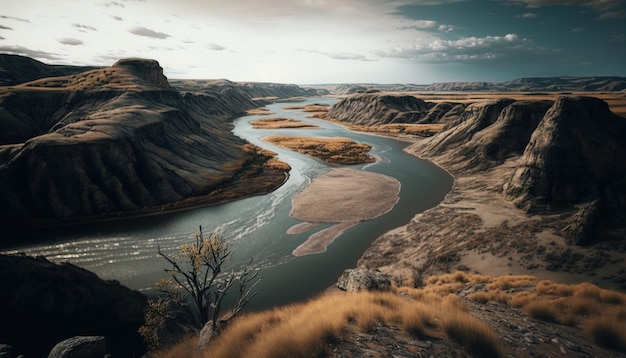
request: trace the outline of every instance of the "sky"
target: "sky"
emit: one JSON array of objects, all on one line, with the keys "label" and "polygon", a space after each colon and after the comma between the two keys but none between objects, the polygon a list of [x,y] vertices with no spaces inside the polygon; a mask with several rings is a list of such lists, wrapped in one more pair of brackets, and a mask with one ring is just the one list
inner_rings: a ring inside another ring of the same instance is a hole
[{"label": "sky", "polygon": [[50,64],[110,66],[121,58],[138,57],[158,60],[168,78],[216,79],[223,78],[235,81],[271,82],[305,84],[342,83],[403,83],[426,84],[437,82],[464,81],[501,82],[523,77],[580,76],[626,76],[626,0],[443,0],[88,0],[0,0],[0,53],[19,54]]}]

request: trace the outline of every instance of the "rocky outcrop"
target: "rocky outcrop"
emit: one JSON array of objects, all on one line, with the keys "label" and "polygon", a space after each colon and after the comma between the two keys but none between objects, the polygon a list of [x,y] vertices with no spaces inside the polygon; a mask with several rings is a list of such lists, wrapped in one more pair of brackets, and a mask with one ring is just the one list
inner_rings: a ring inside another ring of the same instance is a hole
[{"label": "rocky outcrop", "polygon": [[567,218],[562,221],[560,228],[571,244],[590,243],[607,232],[607,228],[621,227],[626,220],[626,192],[623,179],[626,175],[626,163],[623,159],[626,155],[626,120],[610,112],[607,104],[599,99],[587,97],[561,97],[556,101],[529,101],[501,100],[473,104],[467,107],[458,120],[449,124],[444,131],[423,141],[416,150],[419,155],[426,157],[437,157],[438,163],[450,169],[477,173],[497,166],[512,158],[516,160],[514,171],[503,187],[503,196],[525,211],[537,213],[561,213]]},{"label": "rocky outcrop", "polygon": [[117,61],[112,67],[115,68],[121,68],[126,69],[137,77],[146,82],[164,88],[169,88],[170,86],[166,78],[163,73],[163,70],[157,61],[137,58],[132,58],[130,59],[122,59]]},{"label": "rocky outcrop", "polygon": [[48,358],[103,358],[106,354],[106,346],[105,337],[101,336],[77,336],[65,340],[55,345],[48,355]]},{"label": "rocky outcrop", "polygon": [[435,83],[430,85],[425,88],[426,91],[432,91],[436,92],[447,91],[486,91],[493,90],[496,84],[489,82],[447,82],[443,83]]},{"label": "rocky outcrop", "polygon": [[516,101],[508,99],[472,104],[465,109],[457,120],[449,124],[446,130],[426,141],[420,150],[425,155],[441,155],[446,153],[446,164],[461,167],[466,170],[482,170],[500,164],[508,158],[513,156],[522,154],[534,130],[552,103],[548,101]]},{"label": "rocky outcrop", "polygon": [[45,356],[57,342],[79,335],[105,336],[109,345],[109,353],[116,353],[120,356],[131,356],[140,354],[144,348],[136,329],[143,323],[143,312],[146,305],[146,298],[141,294],[123,287],[117,282],[101,280],[93,273],[67,263],[56,264],[42,257],[12,256],[0,255],[0,332],[3,342],[12,345],[15,352],[29,356]]},{"label": "rocky outcrop", "polygon": [[626,188],[624,180],[626,176],[626,141],[626,120],[612,113],[605,102],[598,99],[586,97],[563,97],[558,99],[545,115],[533,134],[510,180],[505,184],[503,192],[505,197],[521,207],[531,210],[542,208],[548,205],[583,205],[580,214],[574,216],[574,222],[569,227],[574,234],[571,239],[576,244],[588,243],[593,238],[594,228],[599,226],[599,217],[606,224],[626,223]]},{"label": "rocky outcrop", "polygon": [[[256,95],[309,93],[290,85],[267,85],[269,90],[263,91],[264,85],[226,84],[206,87],[206,93],[182,93],[169,85],[158,63],[152,60],[130,59],[119,61],[112,67],[88,71],[70,76],[38,80],[13,87],[0,87],[0,202],[0,223],[9,229],[25,226],[158,211],[189,205],[213,202],[272,190],[283,182],[285,170],[265,165],[270,158],[267,153],[258,151],[231,133],[231,118],[261,104],[253,99]],[[235,193],[224,190],[245,176],[249,182],[256,174],[265,177],[247,185],[239,185]]]},{"label": "rocky outcrop", "polygon": [[368,291],[388,291],[391,287],[391,282],[388,277],[378,270],[374,269],[359,268],[357,269],[348,269],[343,272],[336,285],[339,289],[350,292],[367,290]]},{"label": "rocky outcrop", "polygon": [[405,95],[399,95],[379,94],[375,93],[373,94],[363,94],[347,97],[337,102],[329,111],[327,116],[335,120],[346,122],[357,125],[368,125],[398,123],[416,123],[422,118],[426,116],[435,105],[434,103],[428,103],[413,96]]}]

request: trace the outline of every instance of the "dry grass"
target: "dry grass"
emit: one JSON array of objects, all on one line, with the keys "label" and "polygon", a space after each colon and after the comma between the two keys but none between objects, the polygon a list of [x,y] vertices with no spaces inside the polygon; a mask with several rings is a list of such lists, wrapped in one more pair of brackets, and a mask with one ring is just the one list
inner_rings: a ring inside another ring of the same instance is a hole
[{"label": "dry grass", "polygon": [[373,162],[375,160],[366,153],[371,149],[370,145],[357,143],[348,138],[336,137],[329,138],[325,137],[303,137],[281,136],[270,136],[263,138],[263,140],[304,154],[310,155],[330,163],[345,164],[357,164]]},{"label": "dry grass", "polygon": [[350,130],[362,131],[382,134],[393,135],[419,136],[424,137],[431,136],[441,131],[446,124],[384,124],[382,125],[365,126],[357,125],[350,126]]},{"label": "dry grass", "polygon": [[[326,356],[331,343],[351,332],[373,332],[377,326],[397,327],[407,334],[418,339],[425,337],[450,340],[460,345],[472,356],[483,357],[498,357],[502,351],[497,334],[486,325],[470,315],[470,308],[460,297],[459,293],[470,287],[481,287],[485,289],[468,295],[469,299],[481,304],[495,302],[517,308],[534,318],[558,324],[580,327],[599,345],[614,350],[626,350],[626,294],[603,289],[591,284],[566,285],[547,281],[538,282],[534,276],[505,276],[492,278],[487,276],[457,272],[425,279],[426,286],[419,289],[407,287],[395,287],[388,292],[335,293],[323,295],[309,302],[247,315],[237,320],[202,353],[201,357],[237,357],[244,356],[267,357],[313,357]],[[171,350],[158,353],[157,357],[181,357],[192,356],[197,339],[190,339]]]},{"label": "dry grass", "polygon": [[315,125],[309,124],[290,118],[273,117],[271,118],[266,118],[249,121],[253,128],[260,129],[273,129],[306,128],[321,128]]},{"label": "dry grass", "polygon": [[441,324],[448,337],[462,346],[473,356],[478,357],[500,357],[498,345],[498,337],[489,327],[465,313],[452,312],[444,315]]}]

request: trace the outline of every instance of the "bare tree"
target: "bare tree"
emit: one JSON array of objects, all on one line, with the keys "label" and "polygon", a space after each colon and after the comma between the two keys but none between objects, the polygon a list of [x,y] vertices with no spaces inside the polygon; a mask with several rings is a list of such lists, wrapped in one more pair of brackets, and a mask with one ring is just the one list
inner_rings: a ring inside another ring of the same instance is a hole
[{"label": "bare tree", "polygon": [[[172,266],[164,270],[171,275],[170,286],[161,291],[167,292],[170,297],[175,296],[177,291],[181,290],[189,296],[197,311],[200,325],[204,326],[207,322],[211,322],[213,331],[216,332],[241,311],[257,293],[254,289],[261,279],[256,270],[252,266],[252,258],[241,272],[224,273],[224,265],[232,257],[231,245],[217,233],[212,233],[205,238],[200,225],[199,230],[195,235],[196,242],[183,245],[178,253],[171,255],[167,255],[158,248],[158,254],[166,260]],[[235,285],[238,285],[238,293],[231,309],[227,314],[221,315],[223,300]]]}]

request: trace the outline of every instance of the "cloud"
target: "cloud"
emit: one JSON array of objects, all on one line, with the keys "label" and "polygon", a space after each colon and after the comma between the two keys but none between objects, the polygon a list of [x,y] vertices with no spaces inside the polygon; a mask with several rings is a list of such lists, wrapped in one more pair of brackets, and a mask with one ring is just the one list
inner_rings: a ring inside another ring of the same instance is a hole
[{"label": "cloud", "polygon": [[593,8],[594,10],[604,12],[612,9],[619,8],[623,4],[624,0],[551,0],[504,0],[504,2],[525,4],[528,8],[536,8],[548,6],[581,6]]},{"label": "cloud", "polygon": [[573,33],[581,32],[585,31],[585,28],[584,27],[577,27],[579,28],[575,28],[570,31]]},{"label": "cloud", "polygon": [[111,16],[114,20],[119,21],[123,21],[123,18],[119,16]]},{"label": "cloud", "polygon": [[443,24],[438,26],[438,30],[444,32],[449,32],[454,31],[455,27],[454,25],[445,25]]},{"label": "cloud", "polygon": [[29,23],[30,21],[26,19],[10,16],[0,15],[0,18],[5,19],[15,20],[18,21],[23,22],[27,22]]},{"label": "cloud", "polygon": [[84,25],[76,23],[72,24],[72,26],[82,30],[86,30],[97,31],[97,29],[93,27],[88,25]]},{"label": "cloud", "polygon": [[413,21],[411,25],[401,27],[397,28],[401,30],[414,29],[420,30],[423,29],[431,29],[436,27],[436,21],[430,20],[416,20],[418,21]]},{"label": "cloud", "polygon": [[527,19],[536,18],[538,17],[538,14],[532,13],[525,13],[523,14],[515,16],[518,18],[523,18]]},{"label": "cloud", "polygon": [[626,17],[626,12],[620,11],[610,11],[612,12],[608,12],[601,14],[599,18],[602,19],[621,19]]},{"label": "cloud", "polygon": [[110,1],[110,2],[98,4],[101,6],[108,7],[120,7],[124,8],[125,6],[124,4],[116,1]]},{"label": "cloud", "polygon": [[345,60],[353,60],[369,62],[376,61],[368,58],[364,55],[350,52],[328,52],[316,50],[301,50],[303,49],[297,51],[318,54],[323,55],[328,57],[332,59]]},{"label": "cloud", "polygon": [[57,42],[61,43],[61,44],[73,46],[84,45],[83,41],[79,40],[80,39],[68,38],[60,38],[62,39],[57,39]]},{"label": "cloud", "polygon": [[25,56],[38,59],[57,60],[61,59],[58,54],[51,53],[43,51],[29,49],[21,46],[0,46],[0,52]]},{"label": "cloud", "polygon": [[159,32],[143,27],[135,27],[130,29],[127,31],[135,35],[149,37],[159,39],[165,39],[172,36],[167,34]]},{"label": "cloud", "polygon": [[7,39],[5,38],[1,36],[0,35],[0,40],[2,40]]},{"label": "cloud", "polygon": [[7,26],[0,25],[0,29],[9,30],[14,30],[10,27],[7,27]]},{"label": "cloud", "polygon": [[221,51],[226,49],[227,48],[218,44],[212,43],[209,44],[208,43],[206,47],[211,50],[217,51]]},{"label": "cloud", "polygon": [[373,52],[378,56],[390,58],[399,58],[412,59],[428,63],[470,62],[487,61],[532,55],[545,54],[550,52],[549,50],[534,47],[531,41],[527,39],[521,38],[515,34],[508,34],[504,36],[469,37],[463,38],[456,40],[443,40],[439,39],[429,43],[406,47],[402,47],[384,51],[379,51]]}]

